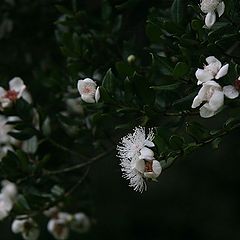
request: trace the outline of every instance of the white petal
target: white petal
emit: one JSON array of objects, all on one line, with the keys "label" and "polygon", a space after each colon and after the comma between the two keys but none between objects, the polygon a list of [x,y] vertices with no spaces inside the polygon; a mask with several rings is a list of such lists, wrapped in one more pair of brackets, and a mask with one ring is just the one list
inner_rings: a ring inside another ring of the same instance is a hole
[{"label": "white petal", "polygon": [[30,230],[24,231],[22,234],[23,239],[28,240],[37,240],[40,234],[40,231],[38,227],[33,226]]},{"label": "white petal", "polygon": [[154,160],[152,164],[152,167],[153,171],[156,175],[157,178],[161,173],[162,169],[162,168],[159,161],[155,160]]},{"label": "white petal", "polygon": [[194,99],[191,107],[194,108],[198,107],[202,102],[202,101],[198,96],[198,94]]},{"label": "white petal", "polygon": [[15,219],[12,224],[11,227],[12,232],[18,234],[16,233],[20,233],[23,232],[24,228],[24,223],[25,225],[26,220],[23,220]]},{"label": "white petal", "polygon": [[22,98],[27,102],[30,104],[32,103],[32,98],[29,92],[25,89],[22,93]]},{"label": "white petal", "polygon": [[72,229],[80,233],[84,233],[88,231],[90,228],[91,224],[89,218],[83,213],[75,213],[73,217],[73,221],[71,223],[71,229]]},{"label": "white petal", "polygon": [[3,186],[1,193],[2,191],[2,194],[6,195],[8,198],[13,200],[16,197],[17,193],[17,188],[15,184],[7,180],[3,180],[2,182],[2,186]]},{"label": "white petal", "polygon": [[96,88],[97,84],[91,79],[89,78],[87,78],[83,80],[78,80],[77,87],[80,94],[81,95],[85,93],[83,92],[86,85],[93,87],[91,88]]},{"label": "white petal", "polygon": [[215,12],[211,12],[207,13],[207,14],[205,18],[205,25],[209,28],[211,28],[215,22],[216,20],[216,16]]},{"label": "white petal", "polygon": [[140,150],[140,154],[139,159],[151,160],[154,159],[154,152],[150,149],[146,147],[145,147]]},{"label": "white petal", "polygon": [[100,97],[100,90],[98,86],[95,93],[95,99],[96,103],[99,101]]},{"label": "white petal", "polygon": [[88,94],[83,94],[85,95],[81,95],[81,99],[85,102],[90,103],[95,103],[95,100],[93,96]]},{"label": "white petal", "polygon": [[217,9],[218,16],[221,17],[225,10],[225,5],[223,1],[221,1],[218,5],[216,11]]},{"label": "white petal", "polygon": [[17,92],[18,93],[18,97],[22,97],[21,96],[23,92],[26,88],[22,79],[18,77],[13,78],[11,81],[10,79],[9,86],[10,90],[13,90]]},{"label": "white petal", "polygon": [[1,87],[0,88],[0,98],[3,98],[6,94],[7,93],[5,89]]},{"label": "white petal", "polygon": [[138,172],[143,173],[145,168],[145,164],[144,160],[140,159],[136,160],[136,161],[132,163],[132,168],[137,170]]},{"label": "white petal", "polygon": [[36,151],[38,147],[38,140],[36,136],[33,136],[33,137],[29,139],[22,142],[22,150],[27,153],[32,154],[34,154]]},{"label": "white petal", "polygon": [[206,62],[209,64],[213,63],[216,64],[218,64],[216,65],[220,67],[218,68],[221,68],[221,64],[222,65],[220,61],[215,57],[214,56],[210,56],[206,58]]},{"label": "white petal", "polygon": [[222,69],[220,69],[215,77],[215,79],[218,79],[226,75],[228,71],[229,64],[225,64],[225,65],[220,68]]},{"label": "white petal", "polygon": [[215,112],[215,111],[210,110],[207,106],[209,105],[205,106],[204,104],[200,109],[200,116],[204,118],[208,118],[214,116]]},{"label": "white petal", "polygon": [[237,90],[234,86],[230,85],[226,86],[223,87],[223,92],[227,98],[232,99],[237,98],[239,95],[239,91],[237,91]]},{"label": "white petal", "polygon": [[151,180],[156,179],[156,174],[153,172],[144,172],[144,177],[146,178],[153,179]]},{"label": "white petal", "polygon": [[213,86],[217,88],[221,89],[221,87],[217,82],[213,81],[209,81],[205,83],[203,83],[203,87],[209,87]]},{"label": "white petal", "polygon": [[198,86],[200,81],[201,83],[209,81],[215,77],[207,71],[202,69],[198,69],[195,74],[195,75],[199,82],[198,81]]},{"label": "white petal", "polygon": [[149,147],[154,147],[155,145],[152,141],[146,140],[144,142],[144,146]]},{"label": "white petal", "polygon": [[224,105],[224,95],[222,91],[215,90],[212,96],[209,101],[209,107],[214,111],[216,111]]}]

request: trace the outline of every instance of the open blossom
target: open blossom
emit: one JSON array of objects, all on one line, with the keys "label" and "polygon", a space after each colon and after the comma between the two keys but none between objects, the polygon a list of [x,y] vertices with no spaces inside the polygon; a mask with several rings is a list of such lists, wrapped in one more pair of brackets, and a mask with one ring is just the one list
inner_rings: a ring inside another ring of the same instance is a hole
[{"label": "open blossom", "polygon": [[[39,236],[40,232],[39,228],[36,222],[31,218],[28,218],[24,219],[15,219],[12,224],[11,228],[13,233],[18,234],[20,233],[22,235],[23,239],[28,240],[37,240]],[[19,216],[19,218],[25,217],[27,216]]]},{"label": "open blossom", "polygon": [[195,108],[199,106],[204,102],[205,102],[202,107],[201,105],[200,112],[200,116],[204,118],[208,118],[211,117],[216,114],[217,111],[223,106],[224,102],[224,95],[222,87],[217,83],[214,81],[209,81],[204,83],[201,89],[199,90],[198,94],[194,99],[192,104],[192,108]]},{"label": "open blossom", "polygon": [[12,209],[13,207],[14,202],[17,194],[17,188],[15,184],[7,180],[3,180],[2,183],[2,189],[0,195],[0,220],[1,220],[7,217]]},{"label": "open blossom", "polygon": [[84,80],[78,80],[78,82],[77,87],[80,94],[82,100],[88,103],[93,103],[98,102],[100,98],[100,94],[99,87],[97,87],[97,85],[93,80],[89,78],[85,78]]},{"label": "open blossom", "polygon": [[204,69],[197,69],[195,75],[198,80],[197,85],[198,83],[198,85],[203,83],[214,79],[218,79],[226,75],[228,71],[229,64],[226,64],[222,66],[221,62],[216,58],[214,56],[210,56],[206,58],[206,63],[207,61],[208,65],[204,65]]},{"label": "open blossom", "polygon": [[[26,87],[22,79],[18,77],[16,77],[9,81],[9,90],[5,90],[4,88],[0,87],[0,103],[2,108],[4,108],[9,107],[12,103],[13,102],[22,97],[26,88]],[[28,99],[28,97],[30,96],[26,95]]]},{"label": "open blossom", "polygon": [[1,193],[0,194],[0,221],[7,217],[12,209],[13,205],[13,202],[5,195]]},{"label": "open blossom", "polygon": [[[154,147],[154,143],[152,142],[154,138],[154,134],[152,128],[146,136],[145,132],[145,128],[141,127],[136,127],[133,134],[128,134],[127,136],[123,137],[120,143],[117,147],[118,152],[118,156],[122,162],[120,164],[122,168],[123,177],[130,181],[129,186],[134,188],[135,192],[136,191],[142,192],[147,189],[147,186],[144,178],[148,178],[150,176],[151,179],[155,179],[159,176],[161,172],[155,162],[154,158],[154,154],[150,147]],[[147,172],[152,172],[152,175],[144,174]]]},{"label": "open blossom", "polygon": [[55,239],[60,240],[64,240],[68,238],[69,236],[69,225],[72,220],[72,216],[69,214],[64,212],[60,212],[56,215],[57,216],[49,220],[47,227],[48,231],[53,235]]},{"label": "open blossom", "polygon": [[223,1],[219,0],[202,0],[200,4],[200,7],[203,13],[207,14],[205,18],[205,25],[209,28],[211,28],[214,24],[216,21],[216,13],[214,12],[217,12],[219,17],[221,17],[224,12],[225,8],[225,5]]}]

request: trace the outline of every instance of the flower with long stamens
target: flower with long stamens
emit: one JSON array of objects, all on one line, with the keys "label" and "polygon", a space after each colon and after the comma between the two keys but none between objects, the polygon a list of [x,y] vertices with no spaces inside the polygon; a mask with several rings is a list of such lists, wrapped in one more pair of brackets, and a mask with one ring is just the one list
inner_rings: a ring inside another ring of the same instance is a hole
[{"label": "flower with long stamens", "polygon": [[[149,148],[155,146],[153,142],[154,136],[153,129],[150,129],[149,133],[146,136],[145,128],[141,127],[135,127],[133,134],[129,134],[121,139],[121,141],[117,147],[118,152],[118,156],[121,162],[120,165],[122,167],[123,177],[130,181],[129,186],[134,188],[135,192],[136,191],[142,192],[147,189],[145,178],[148,178],[148,174],[144,175],[147,171],[146,165],[149,161],[152,164],[154,160],[154,152]],[[158,170],[156,170],[156,177],[160,174]],[[154,167],[155,169],[155,164]]]},{"label": "flower with long stamens", "polygon": [[202,0],[200,4],[200,9],[201,7],[202,12],[206,14],[205,21],[205,26],[206,24],[207,28],[211,28],[214,24],[216,21],[216,13],[214,12],[217,12],[219,17],[221,17],[224,12],[225,8],[225,5],[223,1],[221,0]]}]

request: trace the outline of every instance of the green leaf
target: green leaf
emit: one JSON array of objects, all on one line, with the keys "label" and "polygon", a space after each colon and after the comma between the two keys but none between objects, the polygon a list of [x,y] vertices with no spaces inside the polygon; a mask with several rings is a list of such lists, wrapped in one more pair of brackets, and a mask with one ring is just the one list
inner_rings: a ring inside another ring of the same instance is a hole
[{"label": "green leaf", "polygon": [[26,199],[22,194],[18,194],[16,202],[16,207],[18,211],[24,211],[29,210],[31,209],[29,204]]},{"label": "green leaf", "polygon": [[180,78],[187,74],[189,72],[189,68],[187,64],[183,62],[178,62],[175,66],[174,70],[173,71],[173,77],[176,78]]},{"label": "green leaf", "polygon": [[140,99],[144,105],[147,104],[153,104],[155,97],[154,91],[151,89],[150,88],[148,80],[144,77],[136,73],[135,73],[133,77],[134,87],[135,90],[137,95]]},{"label": "green leaf", "polygon": [[218,149],[220,144],[222,141],[222,139],[220,138],[216,138],[211,144],[213,148],[214,149]]},{"label": "green leaf", "polygon": [[173,91],[178,89],[181,84],[182,83],[176,83],[167,85],[155,86],[151,86],[150,88],[156,91]]},{"label": "green leaf", "polygon": [[180,24],[183,22],[185,15],[185,9],[186,7],[184,3],[186,1],[182,0],[174,0],[174,1],[171,7],[171,13],[172,19],[175,23]]},{"label": "green leaf", "polygon": [[55,185],[51,188],[51,192],[54,196],[59,197],[63,195],[64,193],[64,189],[57,185]]},{"label": "green leaf", "polygon": [[134,68],[132,66],[125,62],[121,61],[119,62],[117,62],[116,65],[115,65],[118,72],[122,77],[127,77],[127,76],[131,77],[134,73]]},{"label": "green leaf", "polygon": [[176,135],[172,135],[169,140],[170,146],[175,150],[181,149],[183,146],[184,142],[184,138]]},{"label": "green leaf", "polygon": [[196,95],[196,92],[194,92],[190,94],[180,99],[179,99],[173,103],[174,108],[180,110],[186,109],[190,109],[191,105],[193,100]]},{"label": "green leaf", "polygon": [[210,134],[209,130],[203,127],[203,126],[196,122],[190,122],[192,123],[188,123],[187,122],[186,131],[192,138],[196,140],[196,142],[200,142],[205,139],[209,137],[210,135]]},{"label": "green leaf", "polygon": [[19,140],[25,140],[29,139],[35,135],[37,134],[35,133],[37,133],[35,129],[31,128],[27,128],[23,130],[18,132],[9,132],[8,134],[13,137]]},{"label": "green leaf", "polygon": [[191,26],[193,29],[193,30],[197,31],[201,31],[203,26],[202,21],[198,20],[199,19],[194,19],[193,21],[192,19]]},{"label": "green leaf", "polygon": [[112,93],[114,91],[115,87],[115,82],[116,80],[114,75],[113,74],[111,69],[109,69],[105,75],[103,79],[102,86],[102,87],[106,88],[104,89],[110,93]]}]

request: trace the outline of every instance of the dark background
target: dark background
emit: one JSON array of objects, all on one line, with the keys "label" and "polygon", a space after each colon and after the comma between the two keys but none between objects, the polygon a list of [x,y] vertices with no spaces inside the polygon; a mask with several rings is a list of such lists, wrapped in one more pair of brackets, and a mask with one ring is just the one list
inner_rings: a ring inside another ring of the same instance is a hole
[{"label": "dark background", "polygon": [[[229,239],[240,239],[240,233],[239,204],[240,200],[239,189],[240,178],[239,174],[240,160],[239,143],[239,131],[225,137],[218,150],[214,150],[209,146],[205,146],[185,159],[177,161],[174,165],[160,176],[158,183],[150,183],[148,191],[142,194],[137,193],[127,186],[127,182],[122,178],[117,158],[113,156],[98,162],[91,168],[88,184],[91,205],[93,209],[91,218],[93,223],[92,231],[85,235],[71,235],[70,239],[147,239],[152,240],[156,239],[187,240],[210,239],[222,240]],[[64,62],[55,40],[53,23],[59,16],[58,11],[54,8],[54,4],[61,3],[68,5],[68,1],[51,1],[43,0],[36,1],[16,0],[15,4],[0,2],[0,8],[2,13],[0,18],[2,22],[10,18],[14,26],[11,31],[1,28],[3,32],[0,41],[0,81],[4,83],[16,75],[21,76],[30,85],[34,84],[35,75],[40,71],[47,75],[50,68],[60,68]],[[10,232],[10,219],[0,223],[1,239],[7,240],[20,239],[20,236],[16,236]],[[94,10],[101,6],[101,1],[83,1],[83,7]],[[45,230],[46,220],[42,219],[40,239],[53,239]],[[143,6],[139,14],[146,14],[145,6]],[[163,1],[162,5],[167,5],[170,1]],[[34,95],[39,96],[39,92],[35,90]]]}]

